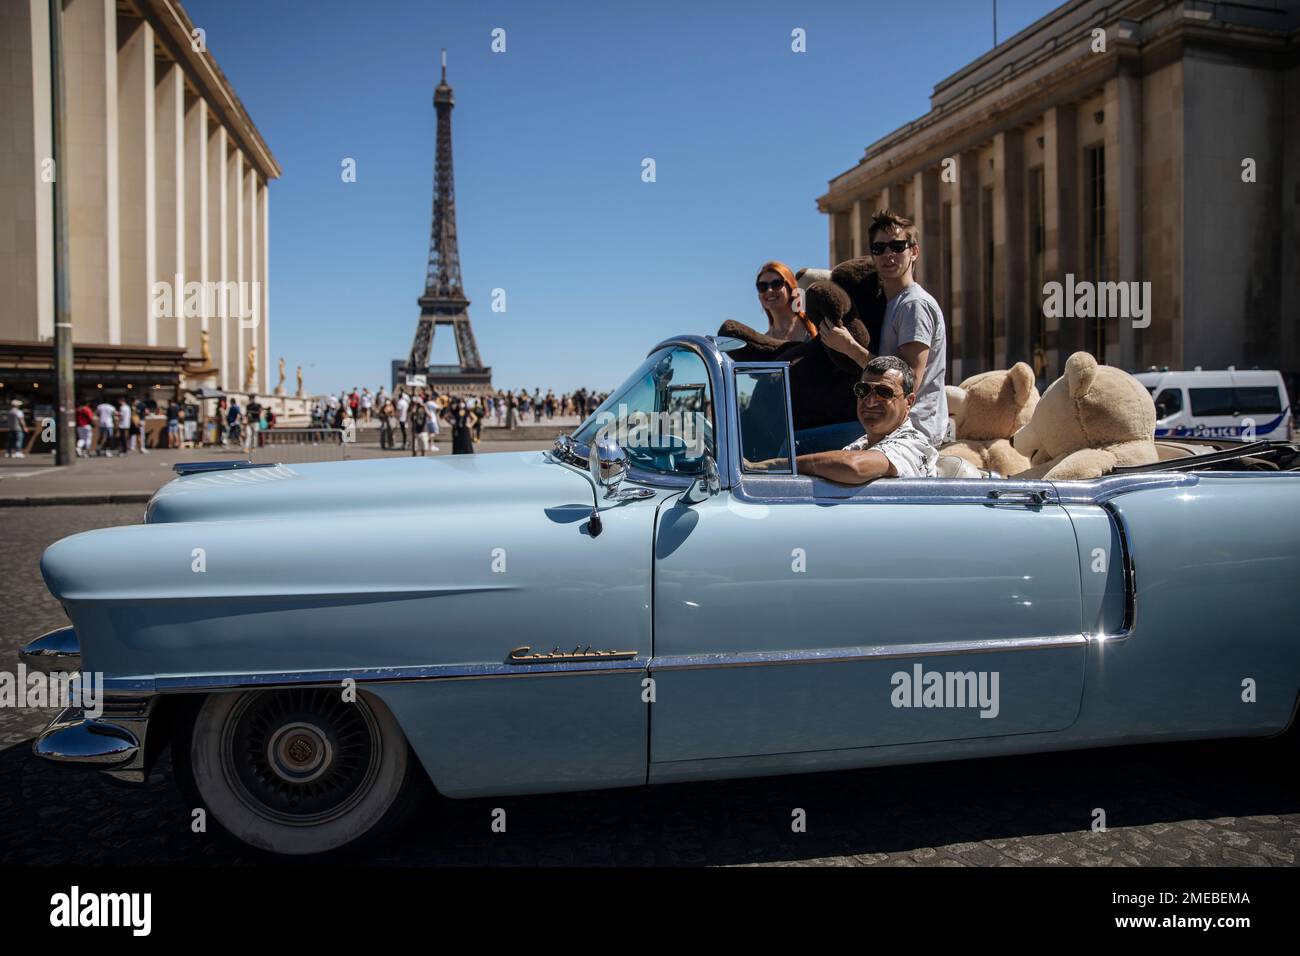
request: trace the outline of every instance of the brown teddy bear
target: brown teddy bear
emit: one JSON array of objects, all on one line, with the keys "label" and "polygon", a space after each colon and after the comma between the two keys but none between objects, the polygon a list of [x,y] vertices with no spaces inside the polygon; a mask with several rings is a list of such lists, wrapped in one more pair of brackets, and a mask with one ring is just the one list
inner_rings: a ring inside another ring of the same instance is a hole
[{"label": "brown teddy bear", "polygon": [[1066,361],[1065,374],[1045,390],[1029,422],[1017,431],[1012,440],[1016,452],[1029,457],[1032,466],[1015,477],[1060,480],[1086,480],[1107,474],[1116,467],[1154,463],[1158,458],[1154,438],[1156,415],[1152,397],[1134,377],[1120,369],[1098,364],[1093,355],[1077,351]]},{"label": "brown teddy bear", "polygon": [[1011,438],[1018,430],[1029,422],[1040,399],[1032,367],[1019,361],[1009,370],[988,371],[966,379],[960,385],[946,387],[949,414],[954,420],[957,440],[940,448],[940,453],[960,457],[977,468],[995,471],[1005,477],[1029,469],[1031,461],[1012,447]]}]

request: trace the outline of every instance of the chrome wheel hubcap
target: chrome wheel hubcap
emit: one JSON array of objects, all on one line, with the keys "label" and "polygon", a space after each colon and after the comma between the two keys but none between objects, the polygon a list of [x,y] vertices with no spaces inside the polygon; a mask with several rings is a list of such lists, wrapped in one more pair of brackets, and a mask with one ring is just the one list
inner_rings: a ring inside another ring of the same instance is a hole
[{"label": "chrome wheel hubcap", "polygon": [[372,790],[379,773],[382,743],[378,722],[365,701],[343,702],[338,690],[299,689],[245,694],[230,711],[221,729],[220,766],[227,785],[250,811],[273,822],[294,826],[315,826],[339,819],[358,805]]},{"label": "chrome wheel hubcap", "polygon": [[296,722],[283,726],[274,732],[267,746],[269,768],[281,779],[289,783],[306,783],[317,779],[325,773],[332,758],[333,750],[327,737],[317,726],[303,722]]}]

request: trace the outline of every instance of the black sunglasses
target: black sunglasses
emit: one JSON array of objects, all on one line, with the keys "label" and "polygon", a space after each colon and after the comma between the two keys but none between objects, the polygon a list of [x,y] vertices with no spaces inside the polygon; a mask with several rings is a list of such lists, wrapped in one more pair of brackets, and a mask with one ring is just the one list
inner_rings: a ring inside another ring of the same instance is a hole
[{"label": "black sunglasses", "polygon": [[900,253],[911,247],[915,244],[912,240],[904,239],[885,242],[882,241],[870,243],[870,252],[874,255],[883,255],[887,250],[896,253]]},{"label": "black sunglasses", "polygon": [[767,291],[775,291],[785,286],[784,280],[779,279],[768,282],[756,281],[756,288],[760,294]]},{"label": "black sunglasses", "polygon": [[882,401],[888,401],[902,396],[902,392],[897,392],[889,385],[882,383],[874,383],[856,382],[852,387],[854,395],[859,399],[866,399],[870,394]]}]

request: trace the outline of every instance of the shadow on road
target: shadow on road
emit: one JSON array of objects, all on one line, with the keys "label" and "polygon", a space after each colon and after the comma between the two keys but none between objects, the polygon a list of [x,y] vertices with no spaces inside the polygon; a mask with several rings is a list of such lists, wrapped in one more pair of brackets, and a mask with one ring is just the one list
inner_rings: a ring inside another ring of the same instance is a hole
[{"label": "shadow on road", "polygon": [[[1221,819],[1300,813],[1300,793],[1294,777],[1294,741],[1225,741],[1136,747],[624,790],[466,801],[431,800],[423,816],[388,847],[360,862],[405,865],[661,865],[919,862],[953,860],[954,853],[932,854],[923,849],[961,844],[960,860],[977,865],[1022,863],[1103,864],[1232,863],[1221,851],[1234,843],[1204,836],[1227,825]],[[147,790],[115,787],[92,773],[60,771],[35,759],[26,740],[0,751],[0,862],[24,864],[232,864],[255,862],[210,834],[196,834],[171,778],[170,758],[165,755]],[[1091,833],[1094,809],[1104,808],[1109,833]],[[506,810],[506,833],[492,833],[493,810]],[[806,812],[807,832],[792,832],[792,811]]]}]

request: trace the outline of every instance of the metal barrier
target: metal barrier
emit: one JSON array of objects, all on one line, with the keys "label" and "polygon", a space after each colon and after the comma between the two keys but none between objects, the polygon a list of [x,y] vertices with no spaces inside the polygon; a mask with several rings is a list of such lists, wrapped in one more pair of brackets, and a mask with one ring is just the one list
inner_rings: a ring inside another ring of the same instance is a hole
[{"label": "metal barrier", "polygon": [[250,454],[250,460],[256,463],[306,463],[316,461],[330,461],[345,460],[351,457],[349,453],[354,440],[347,430],[330,428],[272,428],[254,432]]}]

